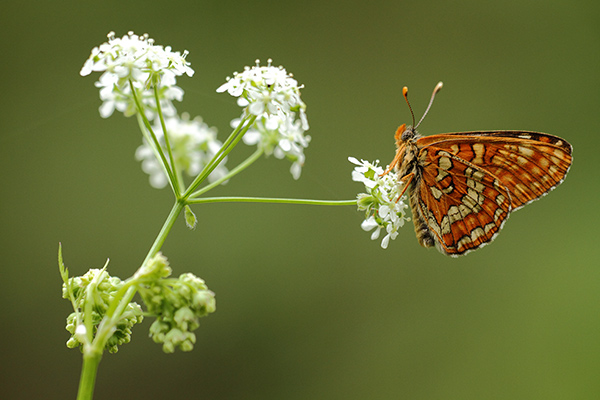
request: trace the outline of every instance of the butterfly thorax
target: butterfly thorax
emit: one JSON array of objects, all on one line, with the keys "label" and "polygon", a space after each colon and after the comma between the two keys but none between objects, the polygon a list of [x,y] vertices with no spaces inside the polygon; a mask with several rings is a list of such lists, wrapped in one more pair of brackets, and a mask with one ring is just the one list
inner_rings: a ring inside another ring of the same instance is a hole
[{"label": "butterfly thorax", "polygon": [[415,129],[411,126],[402,125],[398,130],[396,134],[397,153],[394,161],[396,170],[400,179],[412,173],[416,176],[414,177],[419,179],[420,173],[418,158],[420,149],[417,145],[417,140],[421,137]]}]

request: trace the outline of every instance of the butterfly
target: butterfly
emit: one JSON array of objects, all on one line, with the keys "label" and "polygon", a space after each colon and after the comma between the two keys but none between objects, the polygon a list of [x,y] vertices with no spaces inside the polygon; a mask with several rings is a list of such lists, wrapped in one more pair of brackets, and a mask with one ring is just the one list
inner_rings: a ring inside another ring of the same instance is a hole
[{"label": "butterfly", "polygon": [[408,89],[404,86],[403,94],[411,112],[413,125],[407,127],[405,123],[397,129],[395,136],[397,149],[395,157],[384,174],[395,168],[402,189],[400,197],[407,191],[411,207],[415,232],[419,243],[425,247],[436,247],[444,254],[455,257],[477,249],[491,242],[497,235],[512,212],[545,195],[564,180],[572,161],[572,146],[562,138],[544,133],[525,131],[481,131],[448,133],[426,136],[421,136],[416,130],[429,110],[437,93],[443,87],[440,81],[435,88],[428,106],[420,121],[415,125],[413,112],[408,99]]}]

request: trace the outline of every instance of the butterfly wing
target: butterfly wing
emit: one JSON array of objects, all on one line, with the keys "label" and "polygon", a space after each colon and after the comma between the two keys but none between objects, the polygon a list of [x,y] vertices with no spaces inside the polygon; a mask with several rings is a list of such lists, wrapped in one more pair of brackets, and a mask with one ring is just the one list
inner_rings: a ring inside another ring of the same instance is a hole
[{"label": "butterfly wing", "polygon": [[459,158],[484,169],[498,178],[509,191],[511,195],[513,211],[546,194],[563,181],[570,167],[572,160],[572,146],[562,138],[542,133],[525,131],[483,131],[481,132],[465,132],[436,135],[420,138],[417,144],[424,149],[432,148],[438,150],[444,150]]},{"label": "butterfly wing", "polygon": [[411,199],[418,214],[414,220],[425,221],[441,252],[455,257],[477,248],[493,240],[511,211],[515,210],[544,195],[563,181],[571,165],[572,146],[563,139],[547,134],[523,131],[484,131],[454,133],[422,137],[418,139],[419,153],[419,163],[422,167],[422,176]]},{"label": "butterfly wing", "polygon": [[512,209],[510,192],[498,178],[484,169],[461,158],[445,150],[430,146],[420,151],[419,158],[423,167],[419,182],[411,198],[414,220],[415,225],[425,222],[440,251],[448,255],[457,256],[479,247],[494,239]]}]

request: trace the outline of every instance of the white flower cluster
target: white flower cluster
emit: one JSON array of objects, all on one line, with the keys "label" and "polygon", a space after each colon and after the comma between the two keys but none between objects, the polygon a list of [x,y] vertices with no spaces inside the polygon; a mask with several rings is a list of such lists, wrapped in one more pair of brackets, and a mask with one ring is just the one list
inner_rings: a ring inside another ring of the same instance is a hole
[{"label": "white flower cluster", "polygon": [[[217,92],[227,92],[231,95],[238,98],[238,105],[245,108],[242,117],[254,114],[257,118],[244,137],[244,142],[249,145],[256,145],[268,155],[273,154],[279,159],[286,158],[293,162],[290,171],[295,179],[299,179],[305,159],[304,149],[308,147],[310,136],[305,136],[305,131],[309,129],[306,113],[306,104],[300,99],[300,89],[304,88],[282,67],[273,67],[269,58],[267,66],[260,66],[259,61],[252,67],[246,67],[242,73],[234,73],[232,78],[227,77],[227,82],[218,88]],[[242,119],[234,119],[231,124],[235,129]]]},{"label": "white flower cluster", "polygon": [[105,71],[95,84],[100,90],[100,97],[103,102],[99,110],[102,117],[107,118],[116,110],[127,116],[135,115],[137,111],[132,94],[131,82],[135,88],[135,92],[144,106],[147,119],[153,119],[156,115],[156,101],[153,88],[158,87],[160,105],[164,115],[171,116],[177,114],[171,100],[181,101],[183,96],[183,90],[176,85],[176,77],[185,74],[191,77],[195,72],[189,67],[190,63],[186,61],[187,51],[182,54],[172,51],[170,46],[165,47],[154,44],[154,40],[145,35],[139,36],[131,32],[121,38],[116,38],[114,32],[109,32],[108,37],[108,42],[94,48],[80,72],[81,76],[86,76],[95,71]]},{"label": "white flower cluster", "polygon": [[[183,113],[181,117],[166,118],[165,123],[168,133],[169,141],[173,154],[176,170],[181,172],[185,172],[191,177],[196,177],[220,149],[223,144],[216,137],[217,133],[216,128],[210,127],[199,117],[190,120],[189,114]],[[143,144],[136,149],[136,159],[142,162],[142,170],[150,175],[150,185],[156,188],[162,188],[167,185],[168,180],[162,166],[155,154],[154,143],[150,144],[145,140]],[[226,175],[228,171],[224,165],[226,161],[226,157],[208,177],[209,182],[213,182]],[[152,128],[158,139],[166,156],[167,152],[163,129],[157,120]]]},{"label": "white flower cluster", "polygon": [[375,229],[371,236],[372,241],[378,239],[383,228],[387,233],[380,244],[383,249],[387,248],[389,241],[395,239],[398,234],[398,230],[409,219],[406,214],[407,205],[404,201],[405,197],[399,199],[400,187],[396,173],[390,172],[383,176],[384,169],[377,165],[378,161],[373,164],[363,160],[359,161],[353,157],[348,157],[350,162],[356,165],[352,173],[352,181],[363,182],[367,193],[361,193],[357,196],[358,210],[366,210],[366,216],[361,225],[363,230],[368,231]]}]

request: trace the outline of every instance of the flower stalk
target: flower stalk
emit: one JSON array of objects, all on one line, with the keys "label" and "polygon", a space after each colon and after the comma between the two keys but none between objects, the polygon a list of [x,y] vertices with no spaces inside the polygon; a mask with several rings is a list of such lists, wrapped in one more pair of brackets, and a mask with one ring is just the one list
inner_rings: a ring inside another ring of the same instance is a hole
[{"label": "flower stalk", "polygon": [[234,202],[257,203],[284,204],[322,205],[335,206],[339,206],[356,205],[356,199],[348,200],[329,200],[307,199],[283,198],[259,197],[203,197],[205,198],[192,199],[187,202],[190,204],[215,203],[222,202]]},{"label": "flower stalk", "polygon": [[220,149],[190,185],[183,195],[183,200],[186,201],[189,197],[215,169],[234,148],[246,133],[256,118],[255,116],[249,116],[238,125],[230,135]]}]

